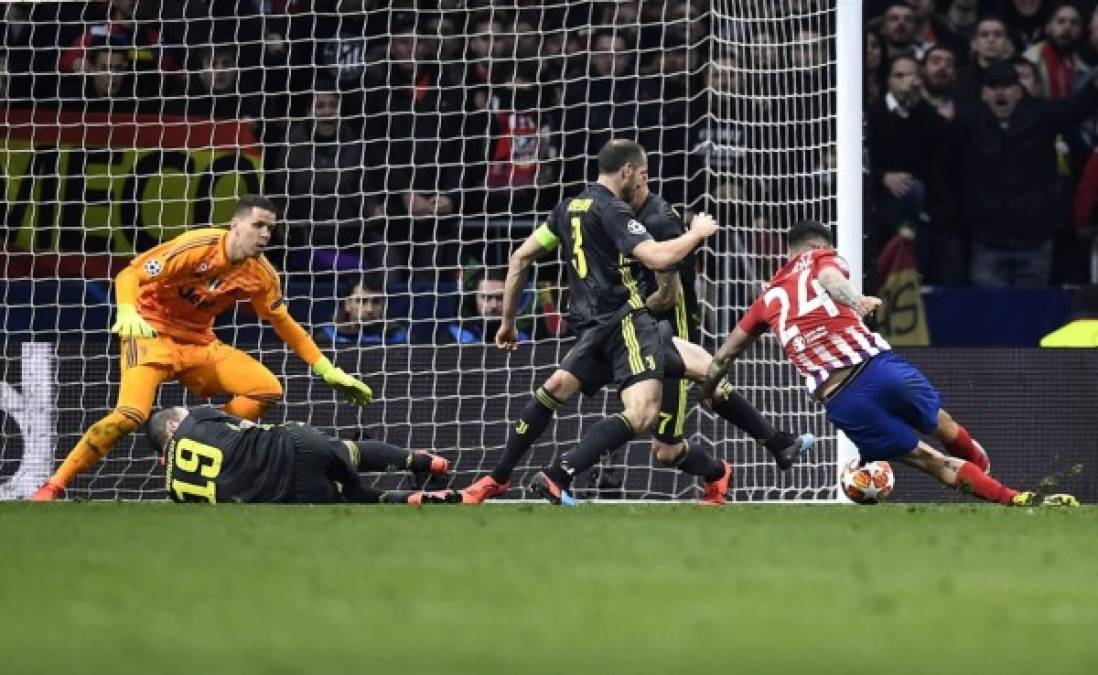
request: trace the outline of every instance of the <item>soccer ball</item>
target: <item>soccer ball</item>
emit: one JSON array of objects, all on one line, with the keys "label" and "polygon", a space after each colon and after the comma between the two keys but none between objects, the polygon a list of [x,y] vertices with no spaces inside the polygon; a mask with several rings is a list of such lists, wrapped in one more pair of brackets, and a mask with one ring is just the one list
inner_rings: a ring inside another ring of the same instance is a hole
[{"label": "soccer ball", "polygon": [[887,498],[893,489],[895,481],[893,472],[889,463],[884,461],[875,461],[861,464],[861,460],[856,459],[846,466],[841,473],[840,481],[843,490],[847,497],[857,504],[869,505],[879,503]]}]

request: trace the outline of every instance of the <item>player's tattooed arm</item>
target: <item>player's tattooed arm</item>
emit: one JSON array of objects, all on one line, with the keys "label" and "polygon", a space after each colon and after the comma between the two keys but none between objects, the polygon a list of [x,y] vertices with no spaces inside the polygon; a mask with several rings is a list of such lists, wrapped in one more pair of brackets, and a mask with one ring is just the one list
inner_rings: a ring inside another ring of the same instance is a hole
[{"label": "player's tattooed arm", "polygon": [[680,274],[675,270],[664,272],[656,272],[657,290],[647,298],[646,305],[649,310],[655,312],[665,311],[673,307],[678,300],[682,290]]},{"label": "player's tattooed arm", "polygon": [[753,343],[758,339],[757,335],[749,333],[737,326],[732,332],[714,356],[707,372],[706,379],[702,382],[699,395],[699,399],[707,405],[711,402],[716,389],[736,359]]},{"label": "player's tattooed arm", "polygon": [[817,274],[820,283],[831,297],[836,301],[851,308],[860,316],[865,316],[876,310],[883,303],[879,298],[872,296],[866,296],[859,292],[849,280],[837,269],[833,267],[826,267]]}]

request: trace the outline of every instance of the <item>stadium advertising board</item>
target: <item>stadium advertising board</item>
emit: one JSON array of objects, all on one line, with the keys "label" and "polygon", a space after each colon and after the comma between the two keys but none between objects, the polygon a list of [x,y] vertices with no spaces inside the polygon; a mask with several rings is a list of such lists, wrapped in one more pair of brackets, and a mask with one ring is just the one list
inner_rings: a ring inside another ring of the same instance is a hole
[{"label": "stadium advertising board", "polygon": [[190,226],[228,222],[238,194],[259,192],[261,158],[250,126],[245,122],[197,120],[173,116],[15,109],[1,110],[0,151],[0,221],[9,233],[8,241],[20,250],[131,254],[177,235]]}]

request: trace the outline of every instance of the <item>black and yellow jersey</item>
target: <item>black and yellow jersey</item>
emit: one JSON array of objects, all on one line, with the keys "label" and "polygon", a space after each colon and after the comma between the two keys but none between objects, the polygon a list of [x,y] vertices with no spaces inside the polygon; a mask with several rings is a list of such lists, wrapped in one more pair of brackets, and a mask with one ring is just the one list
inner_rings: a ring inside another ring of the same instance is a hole
[{"label": "black and yellow jersey", "polygon": [[568,321],[576,331],[599,325],[621,311],[627,304],[636,310],[644,309],[645,293],[640,285],[643,266],[630,255],[637,245],[652,238],[627,205],[604,186],[594,183],[578,195],[564,201],[552,211],[538,238],[548,248],[558,243],[568,264],[570,298],[568,309]]},{"label": "black and yellow jersey", "polygon": [[279,425],[253,425],[209,406],[192,409],[176,430],[166,452],[166,488],[171,500],[179,502],[282,502],[290,500],[293,486],[294,441],[291,433],[301,425],[294,423]]},{"label": "black and yellow jersey", "polygon": [[[668,321],[674,329],[674,335],[695,343],[699,340],[700,311],[695,288],[696,266],[696,252],[692,252],[679,263],[677,268],[682,288],[682,292],[674,308],[660,312],[653,312],[653,316],[660,321]],[[679,213],[666,201],[656,193],[650,193],[649,197],[636,216],[656,241],[665,241],[677,238],[687,231],[687,227]],[[645,267],[643,275],[643,287],[648,294],[657,290],[655,274]]]}]

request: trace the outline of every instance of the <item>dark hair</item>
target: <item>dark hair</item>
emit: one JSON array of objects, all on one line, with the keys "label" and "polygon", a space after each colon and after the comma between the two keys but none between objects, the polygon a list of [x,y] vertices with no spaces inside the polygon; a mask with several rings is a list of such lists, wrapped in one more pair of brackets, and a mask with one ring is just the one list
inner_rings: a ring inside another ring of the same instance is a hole
[{"label": "dark hair", "polygon": [[146,435],[157,455],[163,454],[170,439],[167,427],[167,423],[171,421],[179,422],[183,417],[181,412],[187,409],[176,406],[163,409],[152,415],[146,425]]},{"label": "dark hair", "polygon": [[994,21],[999,23],[1003,28],[1009,39],[1009,33],[1010,31],[1008,22],[1002,15],[994,13],[987,13],[980,15],[973,26],[973,37],[975,37],[975,32],[981,23],[988,21]]},{"label": "dark hair", "polygon": [[1081,19],[1085,18],[1084,13],[1080,7],[1079,4],[1070,0],[1062,0],[1058,2],[1054,2],[1047,8],[1045,18],[1046,22],[1052,19],[1052,17],[1062,9],[1066,7],[1074,9]]},{"label": "dark hair", "polygon": [[788,230],[786,238],[788,247],[793,248],[809,240],[815,239],[819,239],[824,241],[830,245],[833,241],[830,227],[819,221],[805,219],[797,222]]},{"label": "dark hair", "polygon": [[894,66],[897,62],[906,60],[912,62],[917,68],[920,64],[919,61],[913,53],[904,51],[890,57],[887,62],[885,72],[886,76],[891,76]]},{"label": "dark hair", "polygon": [[935,52],[946,52],[955,57],[957,56],[953,49],[947,45],[942,43],[935,43],[923,51],[921,62],[924,66],[929,59],[930,55]]},{"label": "dark hair", "polygon": [[242,216],[248,214],[254,208],[265,210],[278,215],[278,210],[273,201],[268,198],[261,195],[251,194],[240,197],[234,209],[234,216]]},{"label": "dark hair", "polygon": [[598,170],[600,175],[614,174],[627,164],[637,166],[643,163],[645,154],[644,148],[638,142],[622,139],[615,139],[607,142],[600,150],[598,156]]},{"label": "dark hair", "polygon": [[502,282],[506,280],[507,272],[506,268],[495,266],[484,266],[479,271],[476,278],[476,287],[479,287],[480,281],[498,281]]},{"label": "dark hair", "polygon": [[352,294],[357,286],[373,292],[381,293],[385,292],[384,276],[381,272],[375,271],[363,273],[355,278],[353,283],[347,291],[347,295]]}]

